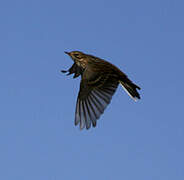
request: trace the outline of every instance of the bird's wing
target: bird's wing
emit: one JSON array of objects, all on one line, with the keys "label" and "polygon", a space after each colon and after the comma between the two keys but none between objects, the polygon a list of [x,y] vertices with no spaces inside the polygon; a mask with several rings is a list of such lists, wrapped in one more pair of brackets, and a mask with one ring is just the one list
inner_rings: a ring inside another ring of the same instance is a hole
[{"label": "bird's wing", "polygon": [[83,129],[85,126],[88,130],[91,126],[91,122],[94,128],[96,125],[96,121],[104,111],[108,104],[110,103],[111,99],[117,88],[119,83],[115,78],[109,75],[101,75],[88,79],[82,79],[80,85],[80,89],[77,100],[75,116],[75,125],[78,125],[80,122],[80,129]]}]

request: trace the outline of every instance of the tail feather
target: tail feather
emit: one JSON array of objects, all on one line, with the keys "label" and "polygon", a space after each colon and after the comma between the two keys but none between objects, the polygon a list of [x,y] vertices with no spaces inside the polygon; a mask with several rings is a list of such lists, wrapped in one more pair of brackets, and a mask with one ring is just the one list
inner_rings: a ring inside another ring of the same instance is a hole
[{"label": "tail feather", "polygon": [[123,88],[132,99],[136,101],[138,99],[140,99],[140,96],[138,92],[137,91],[138,88],[140,91],[140,87],[136,85],[131,82],[127,82],[129,83],[121,81],[120,82],[120,83]]}]

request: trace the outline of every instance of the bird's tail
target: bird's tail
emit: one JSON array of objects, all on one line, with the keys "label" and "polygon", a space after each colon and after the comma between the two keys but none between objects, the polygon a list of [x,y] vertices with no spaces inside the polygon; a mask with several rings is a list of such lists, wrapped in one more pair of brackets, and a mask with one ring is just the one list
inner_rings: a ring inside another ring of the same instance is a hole
[{"label": "bird's tail", "polygon": [[138,88],[140,91],[141,88],[130,81],[124,82],[120,80],[121,81],[119,81],[121,85],[123,88],[132,99],[136,101],[138,99],[140,99],[140,96],[138,92],[137,91]]}]

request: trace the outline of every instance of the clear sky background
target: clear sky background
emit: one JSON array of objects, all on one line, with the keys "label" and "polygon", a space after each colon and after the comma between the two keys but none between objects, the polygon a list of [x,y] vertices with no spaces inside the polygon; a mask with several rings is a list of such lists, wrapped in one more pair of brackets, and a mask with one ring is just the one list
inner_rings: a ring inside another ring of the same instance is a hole
[{"label": "clear sky background", "polygon": [[[96,179],[107,180],[133,180],[137,179],[144,180],[184,180],[184,71],[184,0],[129,0],[105,1],[95,0],[91,1],[83,0],[72,1],[68,0],[33,0],[29,1],[21,0],[1,0],[0,5],[0,113],[0,179],[5,180],[84,180],[92,180]],[[141,94],[142,99],[136,103],[119,87],[110,104],[98,122],[97,127],[81,131],[74,124],[75,105],[79,87],[80,79],[73,79],[60,73],[60,69],[68,69],[72,64],[72,60],[63,51],[79,50],[105,59],[116,65],[127,74],[136,83],[142,87]]]}]

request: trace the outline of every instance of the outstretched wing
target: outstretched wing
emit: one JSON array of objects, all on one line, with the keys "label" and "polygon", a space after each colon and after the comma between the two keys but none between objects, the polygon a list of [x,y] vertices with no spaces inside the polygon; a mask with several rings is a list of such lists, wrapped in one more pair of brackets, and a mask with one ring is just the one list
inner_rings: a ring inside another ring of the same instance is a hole
[{"label": "outstretched wing", "polygon": [[100,75],[102,76],[97,76],[90,81],[85,79],[82,79],[80,85],[80,89],[77,100],[75,116],[75,125],[78,125],[80,122],[80,129],[83,129],[85,126],[87,130],[91,127],[91,123],[92,124],[94,128],[96,126],[96,122],[104,111],[108,104],[110,103],[111,99],[117,88],[119,83],[115,78],[108,75]]}]

